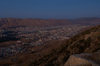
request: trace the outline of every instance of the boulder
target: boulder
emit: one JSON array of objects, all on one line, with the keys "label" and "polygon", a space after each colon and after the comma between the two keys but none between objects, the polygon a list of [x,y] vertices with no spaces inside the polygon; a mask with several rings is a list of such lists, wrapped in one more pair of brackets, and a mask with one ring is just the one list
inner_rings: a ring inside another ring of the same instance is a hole
[{"label": "boulder", "polygon": [[65,66],[100,66],[100,51],[93,53],[85,53],[79,54],[71,55],[67,61],[64,65]]}]

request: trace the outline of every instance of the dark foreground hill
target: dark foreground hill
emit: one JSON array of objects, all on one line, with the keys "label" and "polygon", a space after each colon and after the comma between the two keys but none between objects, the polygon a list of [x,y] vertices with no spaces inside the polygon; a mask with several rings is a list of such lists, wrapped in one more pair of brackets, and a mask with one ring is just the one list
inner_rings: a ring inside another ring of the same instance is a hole
[{"label": "dark foreground hill", "polygon": [[1,59],[0,62],[0,66],[8,65],[8,66],[12,65],[17,66],[63,66],[68,59],[70,55],[84,53],[92,53],[97,51],[100,50],[100,26],[95,26],[97,27],[94,27],[83,32],[73,37],[68,40],[56,41],[50,41],[49,44],[39,47],[42,48],[41,51],[33,52],[25,54],[26,53],[19,54],[15,56],[4,59]]}]

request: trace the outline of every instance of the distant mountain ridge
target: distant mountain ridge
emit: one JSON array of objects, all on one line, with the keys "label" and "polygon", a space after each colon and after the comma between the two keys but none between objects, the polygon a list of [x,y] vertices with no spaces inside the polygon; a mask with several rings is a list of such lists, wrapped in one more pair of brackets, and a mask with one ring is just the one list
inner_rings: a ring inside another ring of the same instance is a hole
[{"label": "distant mountain ridge", "polygon": [[82,24],[89,25],[90,24],[95,25],[100,24],[100,18],[92,17],[90,18],[80,18],[72,20],[70,21],[73,23]]},{"label": "distant mountain ridge", "polygon": [[8,18],[1,18],[0,21],[0,26],[3,28],[11,27],[16,26],[26,26],[39,27],[52,26],[63,25],[70,24],[69,20],[65,19],[67,20],[61,20],[51,19],[47,20],[41,19],[22,19]]},{"label": "distant mountain ridge", "polygon": [[28,27],[26,26],[31,27],[42,27],[55,26],[63,25],[74,24],[78,24],[89,25],[90,24],[95,25],[100,24],[100,18],[81,18],[72,20],[66,19],[28,19],[14,18],[0,18],[0,28],[4,28],[13,27],[20,27],[18,26],[24,27],[22,26],[26,27],[24,26]]}]

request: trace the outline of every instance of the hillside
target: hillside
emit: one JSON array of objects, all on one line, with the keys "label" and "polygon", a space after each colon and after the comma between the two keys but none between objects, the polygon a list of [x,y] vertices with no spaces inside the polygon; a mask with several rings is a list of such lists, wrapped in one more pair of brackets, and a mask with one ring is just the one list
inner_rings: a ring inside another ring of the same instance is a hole
[{"label": "hillside", "polygon": [[66,41],[66,40],[62,42],[60,47],[55,49],[52,49],[51,53],[43,57],[36,61],[35,60],[35,64],[37,62],[36,66],[38,64],[42,65],[43,64],[48,66],[49,65],[56,66],[60,65],[58,66],[64,66],[62,65],[66,62],[64,61],[67,61],[68,57],[73,54],[88,53],[97,52],[95,51],[100,50],[100,40],[99,42],[100,38],[100,26],[96,26],[98,27],[94,27],[79,34]]},{"label": "hillside", "polygon": [[26,53],[19,54],[15,56],[7,58],[8,59],[0,60],[0,64],[1,66],[4,65],[16,65],[20,66],[18,65],[25,66],[40,66],[38,65],[43,66],[63,66],[65,62],[66,62],[70,55],[84,53],[92,53],[97,51],[100,50],[100,26],[95,26],[97,27],[94,27],[83,32],[82,32],[79,34],[73,37],[68,40],[55,41],[51,41],[47,44],[42,46],[40,46],[40,50],[42,50],[35,53],[34,52],[25,54]]}]

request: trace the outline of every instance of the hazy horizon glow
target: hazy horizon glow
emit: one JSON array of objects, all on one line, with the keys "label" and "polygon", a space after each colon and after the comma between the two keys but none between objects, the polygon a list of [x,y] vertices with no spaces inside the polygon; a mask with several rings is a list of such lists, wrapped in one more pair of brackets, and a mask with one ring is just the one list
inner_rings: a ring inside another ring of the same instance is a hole
[{"label": "hazy horizon glow", "polygon": [[100,0],[1,0],[0,3],[0,18],[10,17],[17,18],[72,18],[87,17],[100,17]]}]

